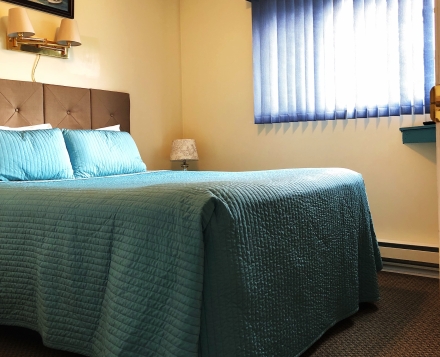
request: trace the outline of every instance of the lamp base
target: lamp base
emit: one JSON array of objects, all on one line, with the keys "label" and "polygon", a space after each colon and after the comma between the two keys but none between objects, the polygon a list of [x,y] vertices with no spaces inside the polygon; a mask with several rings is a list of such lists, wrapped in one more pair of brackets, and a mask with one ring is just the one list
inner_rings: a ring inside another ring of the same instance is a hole
[{"label": "lamp base", "polygon": [[186,162],[186,160],[184,160],[181,166],[183,170],[183,171],[187,171],[187,170],[189,166]]}]

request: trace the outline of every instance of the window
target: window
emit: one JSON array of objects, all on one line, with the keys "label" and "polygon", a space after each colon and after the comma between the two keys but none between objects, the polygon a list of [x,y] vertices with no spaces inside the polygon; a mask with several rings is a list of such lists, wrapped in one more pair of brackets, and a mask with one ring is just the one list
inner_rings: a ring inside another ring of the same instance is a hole
[{"label": "window", "polygon": [[252,4],[255,120],[256,124],[392,116],[407,114],[423,114],[429,112],[429,92],[435,81],[434,26],[433,0],[250,0]]}]

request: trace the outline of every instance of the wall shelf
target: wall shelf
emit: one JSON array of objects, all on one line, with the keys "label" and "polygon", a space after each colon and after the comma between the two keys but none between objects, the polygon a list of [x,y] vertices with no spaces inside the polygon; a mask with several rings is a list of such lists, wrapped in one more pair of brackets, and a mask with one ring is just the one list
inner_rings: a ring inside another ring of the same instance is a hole
[{"label": "wall shelf", "polygon": [[423,126],[405,127],[399,129],[402,133],[403,144],[414,143],[421,143],[436,142],[436,125],[425,125]]}]

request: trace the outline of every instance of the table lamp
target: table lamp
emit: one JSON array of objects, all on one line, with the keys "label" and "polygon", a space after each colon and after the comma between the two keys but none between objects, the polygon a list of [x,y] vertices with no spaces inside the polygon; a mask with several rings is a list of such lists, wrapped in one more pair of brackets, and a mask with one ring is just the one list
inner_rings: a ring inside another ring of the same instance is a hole
[{"label": "table lamp", "polygon": [[193,139],[178,139],[173,141],[172,146],[170,157],[170,161],[181,161],[183,162],[181,166],[183,171],[187,171],[189,165],[188,165],[186,161],[195,161],[199,160],[195,140]]}]

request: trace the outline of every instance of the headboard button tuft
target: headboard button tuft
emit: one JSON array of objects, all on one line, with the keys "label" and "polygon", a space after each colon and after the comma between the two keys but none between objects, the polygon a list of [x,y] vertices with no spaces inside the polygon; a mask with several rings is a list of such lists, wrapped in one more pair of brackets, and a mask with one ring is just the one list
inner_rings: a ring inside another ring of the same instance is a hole
[{"label": "headboard button tuft", "polygon": [[70,115],[71,113],[70,109],[69,111],[68,109],[67,114]]},{"label": "headboard button tuft", "polygon": [[114,115],[115,114],[110,114],[110,118],[111,116],[113,119]]},{"label": "headboard button tuft", "polygon": [[19,108],[17,108],[16,107],[15,112],[19,112]]}]

